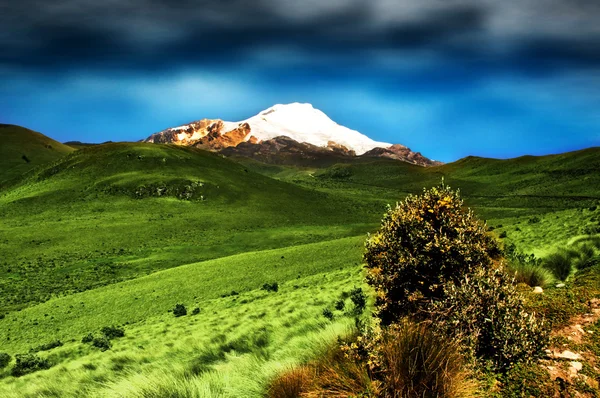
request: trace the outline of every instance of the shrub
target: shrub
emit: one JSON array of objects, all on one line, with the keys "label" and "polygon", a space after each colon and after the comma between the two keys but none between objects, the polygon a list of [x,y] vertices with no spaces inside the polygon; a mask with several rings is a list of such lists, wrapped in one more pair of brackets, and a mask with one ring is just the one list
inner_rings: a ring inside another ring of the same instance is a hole
[{"label": "shrub", "polygon": [[566,280],[570,274],[572,270],[572,255],[565,251],[561,251],[550,254],[543,261],[544,266],[552,272],[557,279],[562,280]]},{"label": "shrub", "polygon": [[277,282],[273,282],[275,283],[264,283],[261,289],[266,291],[269,292],[277,292],[279,287]]},{"label": "shrub", "polygon": [[520,252],[517,248],[515,244],[511,243],[505,245],[503,252],[505,258],[511,263],[517,263],[538,266],[542,264],[542,260],[538,258],[533,254],[527,254]]},{"label": "shrub", "polygon": [[194,316],[199,314],[201,310],[199,309],[201,308],[197,307],[193,309],[191,315],[193,315]]},{"label": "shrub", "polygon": [[175,317],[179,317],[187,315],[187,311],[185,306],[182,304],[176,304],[176,305],[172,311]]},{"label": "shrub", "polygon": [[446,300],[433,302],[428,307],[431,319],[437,330],[448,336],[457,336],[469,349],[473,357],[490,364],[495,370],[503,372],[509,369],[516,363],[533,361],[541,356],[548,342],[549,328],[532,314],[526,311],[523,299],[517,292],[508,275],[498,269],[480,269],[458,281],[449,283],[444,287]]},{"label": "shrub", "polygon": [[332,166],[317,174],[318,178],[337,179],[346,179],[352,176],[353,174],[352,170],[351,165],[347,164],[336,164]]},{"label": "shrub", "polygon": [[366,295],[362,288],[358,287],[351,290],[350,294],[350,298],[354,305],[354,308],[353,312],[357,315],[361,315],[364,310],[366,306]]},{"label": "shrub", "polygon": [[377,295],[376,302],[377,314],[384,326],[405,315],[417,313],[419,309],[429,301],[444,299],[444,284],[457,280],[478,266],[489,267],[500,252],[498,245],[492,237],[486,234],[486,227],[477,221],[471,211],[463,209],[463,202],[457,193],[443,184],[425,191],[419,196],[409,196],[394,209],[390,208],[384,216],[380,230],[367,239],[364,258],[368,272],[366,281],[373,286]]},{"label": "shrub", "polygon": [[336,301],[335,306],[334,306],[336,310],[341,311],[343,311],[345,307],[345,300],[341,299],[340,299]]},{"label": "shrub", "polygon": [[509,274],[513,277],[516,283],[524,283],[532,287],[538,286],[545,287],[553,283],[554,277],[550,271],[540,266],[526,263],[514,263],[509,265],[508,270]]},{"label": "shrub", "polygon": [[599,265],[600,265],[600,255],[597,255],[584,261],[578,262],[577,267],[579,270],[583,270],[589,268]]},{"label": "shrub", "polygon": [[540,223],[541,221],[541,219],[539,217],[535,216],[531,218],[528,221],[529,224],[533,224]]},{"label": "shrub", "polygon": [[85,344],[90,343],[92,342],[94,338],[93,334],[90,333],[88,334],[82,338],[81,342]]},{"label": "shrub", "polygon": [[101,333],[108,339],[120,338],[125,336],[125,332],[124,329],[118,327],[112,326],[106,326],[101,329]]},{"label": "shrub", "polygon": [[19,354],[15,356],[16,361],[15,364],[11,371],[11,376],[17,377],[40,370],[48,369],[51,367],[51,363],[46,359],[41,358],[36,355],[32,354]]},{"label": "shrub", "polygon": [[322,315],[326,318],[330,320],[333,320],[334,316],[333,312],[328,308],[324,308],[322,312]]},{"label": "shrub", "polygon": [[375,377],[381,382],[379,397],[468,397],[474,395],[477,386],[469,376],[465,359],[460,355],[461,348],[457,340],[442,338],[435,334],[433,330],[424,323],[416,324],[406,320],[402,320],[398,323],[384,329],[379,341],[375,347],[375,359],[372,371]]},{"label": "shrub", "polygon": [[507,237],[507,233],[506,231],[502,231],[499,235],[499,238],[503,239]]},{"label": "shrub", "polygon": [[95,336],[91,342],[91,345],[103,351],[109,350],[112,346],[111,342],[110,341],[107,337],[103,336]]},{"label": "shrub", "polygon": [[0,369],[4,369],[10,362],[12,358],[11,357],[9,354],[5,353],[1,352],[3,353],[0,353]]},{"label": "shrub", "polygon": [[56,340],[51,342],[50,342],[30,349],[30,352],[48,351],[54,348],[62,346],[63,344],[60,340]]}]

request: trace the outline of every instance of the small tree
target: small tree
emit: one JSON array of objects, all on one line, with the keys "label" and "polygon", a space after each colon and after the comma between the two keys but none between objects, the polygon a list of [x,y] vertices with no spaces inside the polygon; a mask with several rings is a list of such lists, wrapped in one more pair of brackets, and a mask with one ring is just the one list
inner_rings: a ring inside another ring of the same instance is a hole
[{"label": "small tree", "polygon": [[441,300],[444,296],[444,284],[457,280],[478,267],[489,268],[500,254],[499,247],[493,238],[486,233],[486,227],[476,219],[471,211],[463,208],[463,203],[458,192],[443,184],[425,191],[419,196],[410,195],[393,209],[389,208],[383,219],[381,229],[366,240],[366,252],[364,257],[368,271],[367,282],[374,287],[376,294],[376,305],[377,313],[383,325],[390,324],[404,315],[415,315],[432,300]]}]

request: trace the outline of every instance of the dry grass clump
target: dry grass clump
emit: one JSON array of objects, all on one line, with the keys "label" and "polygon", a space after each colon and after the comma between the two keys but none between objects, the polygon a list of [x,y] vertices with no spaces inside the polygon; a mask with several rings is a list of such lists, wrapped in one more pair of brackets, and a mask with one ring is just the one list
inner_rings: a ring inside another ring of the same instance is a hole
[{"label": "dry grass clump", "polygon": [[461,354],[461,347],[456,340],[441,338],[436,334],[424,323],[418,324],[405,320],[386,329],[383,333],[378,352],[379,362],[379,371],[377,375],[381,380],[381,390],[379,396],[386,398],[433,397],[446,398],[473,397],[477,391],[477,385],[471,377],[465,360]]},{"label": "dry grass clump", "polygon": [[341,346],[337,344],[331,347],[318,361],[286,371],[271,382],[267,396],[271,398],[279,398],[362,397],[399,398],[424,397],[461,398],[475,396],[478,387],[471,377],[468,365],[461,354],[459,345],[456,341],[442,338],[434,333],[425,323],[417,324],[406,320],[385,329],[371,341],[355,335],[351,342]]},{"label": "dry grass clump", "polygon": [[302,397],[309,398],[332,397],[377,397],[377,383],[371,379],[366,363],[360,361],[346,354],[338,343],[328,349],[317,361],[291,369],[281,374],[272,381],[268,389],[267,397],[272,398],[291,398]]},{"label": "dry grass clump", "polygon": [[306,366],[301,366],[292,368],[278,375],[271,383],[267,391],[267,397],[272,398],[292,398],[301,397],[301,394],[309,389],[315,377],[314,367]]}]

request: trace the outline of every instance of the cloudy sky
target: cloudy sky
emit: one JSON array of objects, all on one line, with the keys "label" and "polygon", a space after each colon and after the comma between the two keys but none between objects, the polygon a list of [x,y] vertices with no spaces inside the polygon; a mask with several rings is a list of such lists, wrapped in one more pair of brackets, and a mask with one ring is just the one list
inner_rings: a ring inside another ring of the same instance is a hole
[{"label": "cloudy sky", "polygon": [[600,145],[600,2],[596,0],[336,0],[67,0],[61,1],[21,0],[0,3],[0,122],[26,126],[62,141],[138,140],[164,128],[207,117],[234,121],[245,119],[276,103],[310,102],[340,124],[356,129],[376,140],[401,143],[432,158],[448,162],[467,155],[510,157],[526,154],[546,154]]}]

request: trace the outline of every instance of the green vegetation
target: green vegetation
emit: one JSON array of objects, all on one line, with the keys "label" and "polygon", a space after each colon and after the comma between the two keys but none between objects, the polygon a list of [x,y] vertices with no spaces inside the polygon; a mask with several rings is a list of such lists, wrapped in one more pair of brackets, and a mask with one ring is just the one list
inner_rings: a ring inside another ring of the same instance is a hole
[{"label": "green vegetation", "polygon": [[22,175],[35,168],[43,166],[59,159],[74,150],[74,149],[49,138],[41,134],[28,129],[12,125],[0,124],[0,141],[3,143],[0,147],[0,171],[0,189],[11,184]]},{"label": "green vegetation", "polygon": [[[572,318],[590,311],[589,302],[600,295],[598,272],[600,206],[600,157],[598,148],[562,155],[501,160],[469,158],[447,165],[425,169],[387,159],[360,159],[342,164],[305,164],[301,167],[266,165],[247,160],[233,161],[205,151],[177,146],[128,143],[82,146],[76,151],[48,142],[57,153],[43,159],[46,149],[27,153],[19,168],[0,168],[0,341],[0,395],[8,397],[160,397],[169,396],[224,397],[295,396],[294,390],[373,396],[383,391],[366,364],[347,354],[337,340],[353,343],[370,319],[376,295],[366,283],[361,261],[366,233],[375,231],[386,206],[444,180],[460,189],[466,204],[488,222],[476,231],[504,237],[498,247],[505,252],[512,243],[520,254],[509,259],[511,275],[530,286],[544,286],[544,294],[531,294],[529,286],[518,287],[525,296],[523,311],[543,314],[554,330],[568,325]],[[457,341],[435,340],[440,344],[419,351],[456,370],[438,385],[473,391],[473,378],[499,380],[501,394],[542,391],[549,385],[519,382],[519,376],[543,374],[535,364],[514,366],[502,376],[472,373],[445,351]],[[546,259],[554,252],[569,253],[571,261],[564,288],[557,288]],[[24,148],[41,138],[27,132],[15,148]],[[403,374],[395,353],[385,363]],[[583,343],[592,352],[599,345],[591,334]],[[403,332],[389,339],[410,341],[410,333]],[[179,305],[185,308],[185,316],[174,316]],[[459,254],[456,240],[446,242]],[[491,289],[490,300],[504,291]],[[453,295],[440,286],[436,294]],[[3,134],[15,127],[0,127]],[[390,344],[388,353],[400,348]]]},{"label": "green vegetation", "polygon": [[421,397],[425,396],[446,397],[470,397],[475,395],[478,387],[469,374],[466,361],[461,354],[461,346],[453,339],[442,339],[425,324],[415,324],[405,320],[385,330],[379,344],[375,355],[379,360],[377,371],[382,373],[382,386],[378,396],[385,397]]},{"label": "green vegetation", "polygon": [[[180,265],[252,251],[278,248],[362,234],[370,228],[368,222],[379,210],[364,204],[345,200],[245,171],[244,167],[211,153],[189,148],[148,144],[109,144],[76,151],[52,166],[33,174],[9,191],[0,192],[0,242],[4,255],[0,262],[0,287],[4,293],[0,303],[0,310],[12,310],[61,295],[80,292]],[[138,191],[140,186],[157,188],[151,193]]]},{"label": "green vegetation", "polygon": [[377,293],[377,315],[384,325],[389,325],[403,316],[420,313],[431,301],[444,301],[447,296],[445,288],[450,283],[456,282],[473,273],[478,267],[489,269],[500,254],[500,250],[495,240],[487,234],[485,226],[477,221],[470,210],[465,211],[463,203],[458,194],[447,186],[442,185],[425,191],[419,196],[410,196],[384,215],[381,228],[367,240],[364,258],[368,272],[367,280]]}]

